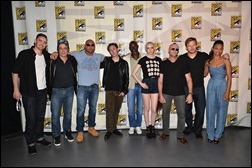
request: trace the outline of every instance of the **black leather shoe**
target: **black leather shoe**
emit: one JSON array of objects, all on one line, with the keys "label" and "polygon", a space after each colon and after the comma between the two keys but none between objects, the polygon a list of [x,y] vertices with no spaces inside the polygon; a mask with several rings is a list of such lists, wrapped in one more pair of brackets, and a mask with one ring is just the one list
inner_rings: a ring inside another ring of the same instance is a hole
[{"label": "black leather shoe", "polygon": [[208,140],[209,143],[213,143],[214,141],[215,140],[208,139]]},{"label": "black leather shoe", "polygon": [[28,151],[29,155],[35,155],[37,152],[35,145],[31,146],[28,146]]},{"label": "black leather shoe", "polygon": [[113,130],[113,133],[118,136],[123,136],[123,135],[118,129],[114,129],[116,130]]},{"label": "black leather shoe", "polygon": [[188,135],[193,132],[192,131],[190,128],[186,127],[183,132],[185,135]]},{"label": "black leather shoe", "polygon": [[181,138],[176,138],[183,144],[188,144],[187,140],[183,137]]},{"label": "black leather shoe", "polygon": [[202,133],[198,134],[195,134],[196,138],[198,139],[200,139],[198,138],[203,139],[203,136],[200,134]]},{"label": "black leather shoe", "polygon": [[107,141],[111,138],[112,132],[108,131],[107,131],[104,137],[105,140]]},{"label": "black leather shoe", "polygon": [[161,134],[159,138],[160,141],[162,141],[166,139],[169,135],[165,134]]}]

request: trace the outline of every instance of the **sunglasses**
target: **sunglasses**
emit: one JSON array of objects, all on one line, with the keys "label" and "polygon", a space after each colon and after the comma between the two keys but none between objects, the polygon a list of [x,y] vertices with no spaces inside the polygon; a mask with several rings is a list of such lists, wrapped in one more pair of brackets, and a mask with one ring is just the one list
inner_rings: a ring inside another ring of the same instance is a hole
[{"label": "sunglasses", "polygon": [[179,49],[177,48],[171,48],[171,50],[174,50],[179,51]]},{"label": "sunglasses", "polygon": [[94,48],[95,44],[85,44],[88,46],[93,46]]}]

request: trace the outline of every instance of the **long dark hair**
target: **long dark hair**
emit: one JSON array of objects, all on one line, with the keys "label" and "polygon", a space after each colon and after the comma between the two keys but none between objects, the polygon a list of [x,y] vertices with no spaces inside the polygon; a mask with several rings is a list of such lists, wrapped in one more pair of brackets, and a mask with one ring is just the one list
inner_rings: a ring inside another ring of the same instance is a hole
[{"label": "long dark hair", "polygon": [[224,42],[221,40],[216,40],[213,45],[210,52],[209,53],[210,58],[209,61],[213,59],[213,48],[216,47],[214,46],[219,44],[223,46],[224,46]]}]

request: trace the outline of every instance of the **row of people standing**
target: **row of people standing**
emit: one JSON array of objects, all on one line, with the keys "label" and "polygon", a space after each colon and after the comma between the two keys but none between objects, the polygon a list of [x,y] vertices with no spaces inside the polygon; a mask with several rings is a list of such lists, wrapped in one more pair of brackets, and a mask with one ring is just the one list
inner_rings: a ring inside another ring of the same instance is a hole
[{"label": "row of people standing", "polygon": [[[104,68],[103,85],[106,92],[106,99],[105,106],[107,110],[106,123],[107,132],[104,137],[105,141],[109,139],[113,133],[122,137],[122,133],[116,127],[118,117],[124,96],[129,92],[127,96],[128,101],[129,119],[129,134],[133,134],[135,129],[138,134],[141,134],[142,112],[144,110],[144,117],[147,128],[146,138],[156,138],[155,123],[157,112],[158,95],[163,94],[163,90],[169,90],[165,84],[160,88],[161,79],[167,81],[165,74],[169,74],[166,67],[166,62],[155,56],[154,43],[148,42],[145,47],[148,56],[141,57],[138,48],[138,44],[134,41],[130,42],[129,48],[131,53],[123,59],[118,55],[118,47],[116,43],[110,43],[107,48],[111,56],[106,58],[101,54],[95,53],[95,45],[94,41],[90,39],[85,42],[84,51],[74,52],[69,55],[69,43],[64,39],[58,42],[58,54],[50,54],[45,51],[47,44],[47,37],[43,34],[38,34],[35,40],[34,45],[31,49],[25,50],[20,52],[14,66],[13,75],[13,80],[14,90],[13,97],[18,100],[22,97],[24,104],[26,119],[26,126],[25,135],[28,147],[29,154],[36,154],[36,149],[35,144],[39,143],[45,146],[52,145],[43,137],[43,125],[45,113],[47,88],[46,84],[48,84],[48,89],[51,100],[52,122],[52,132],[55,146],[61,145],[60,134],[60,114],[62,103],[64,113],[63,128],[66,139],[71,143],[74,139],[71,134],[71,113],[74,90],[77,91],[77,135],[76,139],[78,143],[83,141],[84,115],[86,103],[89,102],[88,129],[88,133],[98,138],[99,134],[95,129],[95,125],[96,107],[99,93],[99,89],[98,85],[100,68]],[[189,104],[192,100],[192,89],[190,76],[185,68],[180,69],[182,75],[185,71],[185,78],[188,84],[188,95],[186,99]],[[182,143],[188,143],[183,136],[183,111],[181,115],[177,137]],[[161,141],[169,135],[169,119],[164,119],[164,133],[160,137]],[[167,107],[169,107],[171,97],[166,101],[161,95],[160,102],[164,103],[168,102],[168,106],[163,106],[163,118],[167,118]],[[178,51],[178,44],[172,44],[169,48],[169,55],[171,51]],[[193,42],[197,42],[195,38],[191,38]],[[184,64],[179,62],[179,67]],[[46,73],[51,74],[46,78]],[[148,112],[151,111],[151,118]],[[142,72],[138,71],[142,67]],[[30,56],[25,58],[26,54]],[[78,76],[75,75],[78,70]],[[77,77],[78,79],[78,88],[77,86]],[[134,105],[137,101],[137,106]],[[189,68],[189,71],[193,70]]]}]

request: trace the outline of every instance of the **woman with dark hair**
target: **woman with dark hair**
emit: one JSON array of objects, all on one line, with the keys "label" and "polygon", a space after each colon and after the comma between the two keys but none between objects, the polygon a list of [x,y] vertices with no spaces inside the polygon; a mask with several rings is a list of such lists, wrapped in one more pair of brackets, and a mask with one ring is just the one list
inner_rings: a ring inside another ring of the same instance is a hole
[{"label": "woman with dark hair", "polygon": [[204,76],[207,76],[210,72],[210,79],[207,86],[207,92],[206,115],[206,129],[209,143],[213,143],[218,144],[224,130],[226,121],[227,114],[232,80],[231,75],[231,64],[229,59],[222,57],[223,50],[224,48],[224,44],[222,40],[218,40],[214,42],[211,52],[209,53],[210,59],[206,61],[205,66],[204,72]]}]

